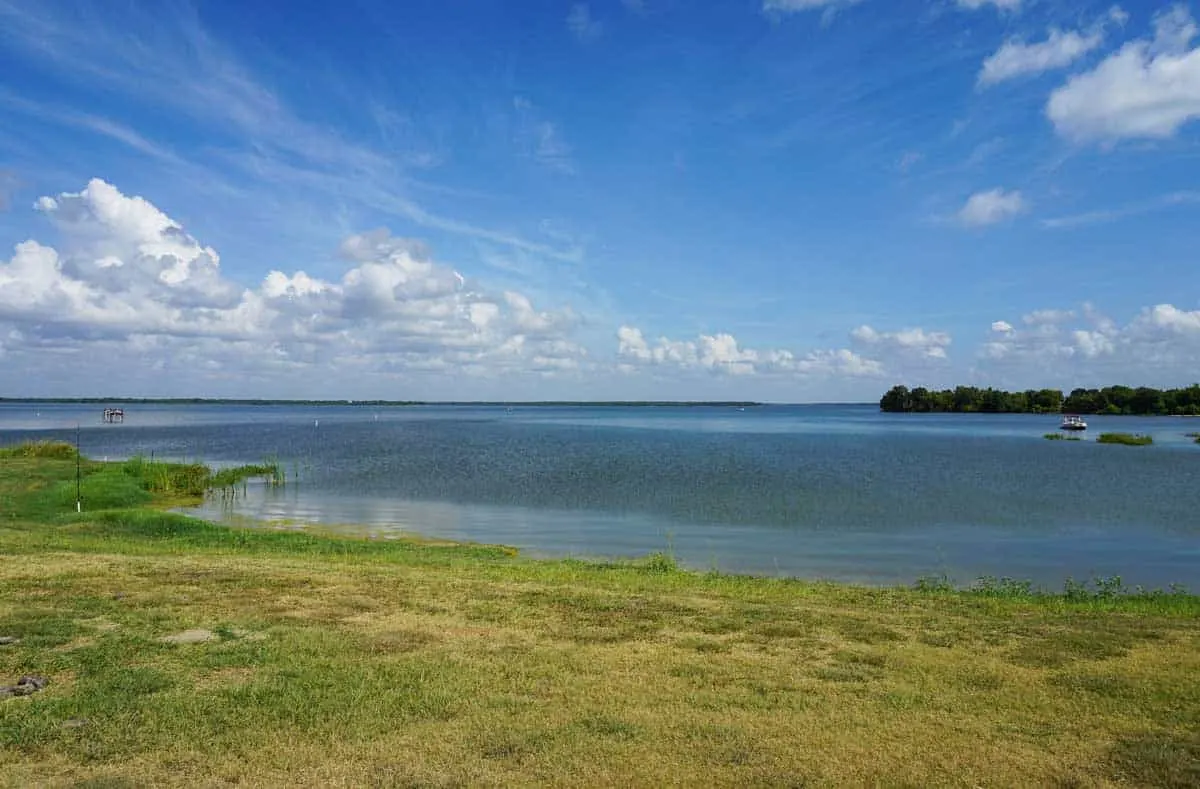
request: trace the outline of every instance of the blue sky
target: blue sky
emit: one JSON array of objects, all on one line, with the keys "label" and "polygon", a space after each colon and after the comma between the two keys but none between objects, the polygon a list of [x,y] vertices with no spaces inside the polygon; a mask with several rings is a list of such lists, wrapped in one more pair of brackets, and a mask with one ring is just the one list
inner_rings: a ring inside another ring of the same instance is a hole
[{"label": "blue sky", "polygon": [[1200,366],[1200,134],[1200,40],[1189,4],[1042,0],[776,0],[695,4],[671,0],[564,2],[380,2],[310,3],[169,3],[0,1],[0,393],[433,398],[744,398],[780,401],[873,400],[891,384],[1032,386],[1192,383]]}]

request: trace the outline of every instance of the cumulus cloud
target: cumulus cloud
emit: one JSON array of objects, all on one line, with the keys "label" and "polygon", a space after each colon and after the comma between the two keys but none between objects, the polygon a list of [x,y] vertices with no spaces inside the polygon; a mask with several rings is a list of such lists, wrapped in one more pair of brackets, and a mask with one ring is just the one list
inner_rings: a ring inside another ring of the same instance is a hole
[{"label": "cumulus cloud", "polygon": [[979,87],[986,87],[1018,77],[1038,74],[1067,66],[1100,46],[1105,38],[1100,28],[1085,34],[1074,31],[1063,32],[1057,29],[1051,29],[1045,42],[1029,43],[1016,39],[1007,41],[993,54],[984,60],[976,82]]},{"label": "cumulus cloud", "polygon": [[433,260],[423,245],[378,231],[350,237],[341,247],[348,267],[339,281],[326,281],[303,272],[271,271],[256,288],[243,288],[223,276],[217,252],[194,239],[177,223],[144,198],[127,196],[98,178],[81,191],[40,199],[35,206],[52,220],[63,242],[56,248],[31,240],[18,244],[10,261],[0,263],[0,334],[7,329],[6,350],[58,348],[77,351],[91,343],[123,344],[125,358],[158,354],[175,359],[191,358],[204,367],[244,364],[309,366],[319,363],[392,374],[415,370],[484,372],[569,370],[581,364],[586,353],[569,338],[577,322],[570,310],[539,311],[523,293],[489,291]]},{"label": "cumulus cloud", "polygon": [[623,325],[617,331],[618,355],[622,362],[632,365],[650,365],[687,370],[702,370],[730,375],[751,375],[763,373],[844,377],[877,376],[883,373],[883,367],[878,361],[867,359],[847,349],[814,351],[800,357],[787,350],[760,351],[741,347],[736,338],[729,334],[701,335],[693,340],[674,340],[664,337],[649,342],[640,329]]},{"label": "cumulus cloud", "polygon": [[1028,207],[1026,202],[1019,191],[1006,191],[1000,187],[971,195],[958,213],[958,219],[963,225],[975,227],[995,224],[1014,217],[1026,211]]},{"label": "cumulus cloud", "polygon": [[1096,141],[1111,142],[1129,138],[1169,138],[1185,124],[1200,117],[1200,47],[1192,47],[1198,28],[1185,6],[1178,5],[1155,16],[1153,38],[1129,42],[1090,71],[1074,76],[1050,95],[1045,112],[1061,136],[1080,142]]},{"label": "cumulus cloud", "polygon": [[1186,310],[1170,304],[1160,304],[1144,309],[1123,326],[1086,304],[1082,311],[1054,309],[1037,311],[1024,316],[1020,330],[1004,320],[992,323],[993,337],[980,347],[980,356],[987,362],[1025,370],[1046,369],[1059,376],[1067,373],[1074,379],[1127,378],[1132,374],[1151,380],[1183,370],[1193,371],[1200,367],[1200,310]]},{"label": "cumulus cloud", "polygon": [[861,345],[896,354],[934,359],[947,359],[947,350],[951,343],[951,336],[944,332],[929,331],[919,328],[909,328],[894,332],[879,332],[867,324],[854,329],[851,333],[851,338]]}]

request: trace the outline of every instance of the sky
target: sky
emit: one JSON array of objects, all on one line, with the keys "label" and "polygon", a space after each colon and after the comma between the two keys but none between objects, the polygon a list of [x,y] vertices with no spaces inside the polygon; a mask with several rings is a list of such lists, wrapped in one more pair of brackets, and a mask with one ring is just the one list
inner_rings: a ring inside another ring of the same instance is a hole
[{"label": "sky", "polygon": [[254,1],[0,0],[0,396],[170,396],[457,400],[604,399],[731,399],[779,402],[874,401],[892,384],[1018,388],[1193,384],[1200,370],[1200,4],[1039,0],[567,0],[345,0],[339,3]]}]

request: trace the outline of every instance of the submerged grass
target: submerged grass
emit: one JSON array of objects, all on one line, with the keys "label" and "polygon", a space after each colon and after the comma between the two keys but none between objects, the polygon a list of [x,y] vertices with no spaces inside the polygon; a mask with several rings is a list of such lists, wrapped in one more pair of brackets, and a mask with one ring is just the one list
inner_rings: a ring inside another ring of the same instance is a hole
[{"label": "submerged grass", "polygon": [[[121,506],[79,515],[45,492],[73,482],[75,461],[15,455],[0,460],[0,632],[20,641],[0,648],[0,685],[32,672],[51,679],[35,696],[0,701],[0,784],[121,786],[214,784],[431,786],[574,785],[926,785],[1195,786],[1200,750],[1200,598],[1182,592],[1129,589],[1114,577],[1074,583],[1054,595],[1012,578],[982,579],[963,590],[944,578],[922,579],[915,588],[880,589],[681,571],[668,553],[635,562],[537,561],[497,547],[347,538],[273,529],[230,529],[147,507],[187,486],[145,481],[156,474],[122,464],[83,464],[91,495]],[[163,637],[197,630],[193,643],[166,643]]]},{"label": "submerged grass", "polygon": [[1046,433],[1043,437],[1047,440],[1057,441],[1061,440],[1072,441],[1077,441],[1081,440],[1079,436],[1071,435],[1066,435],[1062,433]]},{"label": "submerged grass", "polygon": [[1097,443],[1110,444],[1118,444],[1132,446],[1144,446],[1153,444],[1153,438],[1147,435],[1113,432],[1108,433],[1102,433],[1097,439]]}]

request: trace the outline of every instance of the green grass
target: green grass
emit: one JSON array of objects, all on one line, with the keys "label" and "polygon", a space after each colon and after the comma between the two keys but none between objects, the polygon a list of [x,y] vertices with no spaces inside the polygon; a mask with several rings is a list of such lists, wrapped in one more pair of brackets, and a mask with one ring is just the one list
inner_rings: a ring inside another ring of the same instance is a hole
[{"label": "green grass", "polygon": [[[1072,582],[1053,593],[1011,578],[984,578],[963,590],[944,577],[921,579],[913,588],[872,588],[683,571],[666,552],[635,562],[536,561],[501,547],[327,536],[309,532],[227,528],[152,508],[173,497],[194,472],[168,468],[169,486],[143,465],[83,463],[88,495],[120,506],[78,514],[53,492],[74,484],[75,461],[17,455],[0,460],[0,633],[21,639],[0,649],[0,684],[30,672],[48,676],[51,685],[32,697],[0,701],[0,784],[106,786],[231,784],[408,786],[603,785],[933,785],[1195,786],[1200,745],[1200,598],[1180,591],[1127,588],[1118,577]],[[164,636],[200,627],[213,635],[201,644],[165,644]]]},{"label": "green grass", "polygon": [[1061,440],[1072,441],[1077,441],[1081,440],[1079,436],[1071,435],[1066,435],[1062,433],[1046,433],[1043,437],[1047,440],[1057,441]]},{"label": "green grass", "polygon": [[1146,435],[1123,433],[1102,433],[1097,439],[1097,443],[1110,444],[1118,444],[1132,446],[1144,446],[1153,444],[1153,437]]},{"label": "green grass", "polygon": [[74,460],[77,453],[75,447],[65,442],[43,440],[45,441],[31,441],[7,447],[0,447],[0,459],[27,458],[34,458],[68,460]]}]

